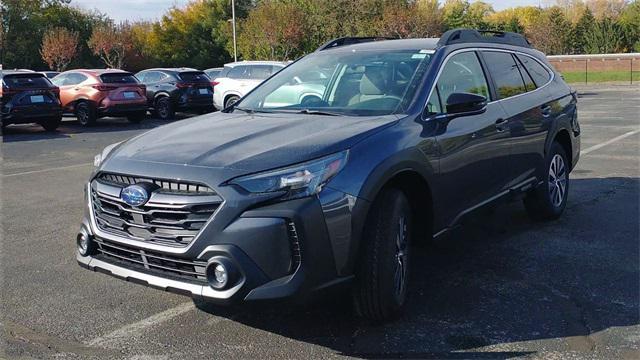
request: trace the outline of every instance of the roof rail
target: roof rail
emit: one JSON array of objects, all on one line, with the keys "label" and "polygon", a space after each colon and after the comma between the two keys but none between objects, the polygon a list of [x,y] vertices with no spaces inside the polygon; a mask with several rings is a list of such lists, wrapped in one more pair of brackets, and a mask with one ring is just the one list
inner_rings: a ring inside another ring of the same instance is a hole
[{"label": "roof rail", "polygon": [[517,33],[509,32],[486,30],[462,29],[453,29],[444,33],[440,38],[437,45],[438,47],[447,45],[465,43],[494,43],[531,48],[530,42],[522,35]]},{"label": "roof rail", "polygon": [[326,50],[332,48],[349,45],[361,43],[377,41],[384,40],[393,40],[396,38],[382,37],[343,37],[334,39],[327,42],[318,48],[315,52]]}]

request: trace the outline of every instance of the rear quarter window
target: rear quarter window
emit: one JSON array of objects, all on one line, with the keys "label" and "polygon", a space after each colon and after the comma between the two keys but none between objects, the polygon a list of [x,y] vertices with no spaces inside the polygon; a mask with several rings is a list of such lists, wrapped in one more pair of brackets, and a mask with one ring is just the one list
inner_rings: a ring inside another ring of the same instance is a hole
[{"label": "rear quarter window", "polygon": [[526,70],[533,80],[538,87],[543,86],[551,80],[551,75],[548,70],[537,61],[533,59],[528,56],[520,55],[516,55],[523,65]]},{"label": "rear quarter window", "polygon": [[35,88],[50,87],[53,85],[51,83],[44,75],[40,74],[35,75],[33,74],[21,74],[17,75],[8,75],[3,77],[2,81],[5,86],[9,88]]},{"label": "rear quarter window", "polygon": [[134,75],[127,73],[112,73],[110,74],[104,74],[100,75],[100,78],[103,83],[124,84],[134,84],[138,83],[138,82]]}]

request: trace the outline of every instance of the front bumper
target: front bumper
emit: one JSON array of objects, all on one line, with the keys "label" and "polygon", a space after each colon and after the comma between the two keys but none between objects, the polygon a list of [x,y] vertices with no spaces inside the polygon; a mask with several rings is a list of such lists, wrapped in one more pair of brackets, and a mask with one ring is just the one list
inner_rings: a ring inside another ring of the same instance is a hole
[{"label": "front bumper", "polygon": [[[157,247],[143,250],[161,252],[179,260],[197,261],[209,264],[216,258],[222,257],[230,260],[240,274],[235,281],[222,291],[209,286],[210,279],[194,281],[174,277],[145,266],[119,261],[99,253],[88,256],[76,254],[79,265],[91,270],[105,273],[132,282],[221,304],[227,304],[245,301],[273,299],[303,299],[321,289],[351,280],[352,276],[338,276],[333,253],[322,207],[318,198],[307,198],[251,208],[230,219],[225,215],[233,210],[222,209],[201,231],[192,244],[183,249]],[[97,227],[92,203],[88,200],[88,209],[81,229],[92,239],[129,246],[144,245],[139,241],[120,239],[102,231]],[[290,225],[294,227],[298,242],[298,252],[292,242]],[[86,191],[92,191],[89,185]]]}]

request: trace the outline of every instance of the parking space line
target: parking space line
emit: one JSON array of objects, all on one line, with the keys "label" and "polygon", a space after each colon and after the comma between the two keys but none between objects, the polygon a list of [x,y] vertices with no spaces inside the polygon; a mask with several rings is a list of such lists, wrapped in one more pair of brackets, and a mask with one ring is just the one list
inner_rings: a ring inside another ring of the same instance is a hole
[{"label": "parking space line", "polygon": [[92,165],[92,163],[84,163],[82,164],[78,164],[66,166],[37,170],[21,172],[9,174],[2,174],[3,177],[11,177],[39,173],[57,170],[60,170],[85,166]]},{"label": "parking space line", "polygon": [[129,338],[137,333],[148,328],[170,320],[195,308],[193,302],[187,302],[151,316],[135,323],[126,325],[103,336],[98,337],[86,342],[86,345],[93,346],[103,346],[115,343],[120,340]]},{"label": "parking space line", "polygon": [[640,129],[636,129],[638,130],[630,131],[628,132],[619,136],[613,138],[609,140],[596,145],[590,147],[586,149],[582,150],[580,154],[584,156],[592,152],[602,148],[613,143],[621,140],[636,134],[640,133]]}]

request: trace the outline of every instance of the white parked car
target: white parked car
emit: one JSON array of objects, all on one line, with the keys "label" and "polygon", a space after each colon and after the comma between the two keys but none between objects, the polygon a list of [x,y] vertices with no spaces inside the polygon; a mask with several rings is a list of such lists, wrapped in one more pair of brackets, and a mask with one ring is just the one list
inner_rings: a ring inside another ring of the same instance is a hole
[{"label": "white parked car", "polygon": [[215,80],[217,83],[214,88],[214,106],[218,109],[222,109],[231,105],[269,77],[286,66],[287,62],[263,61],[244,61],[226,64]]}]

